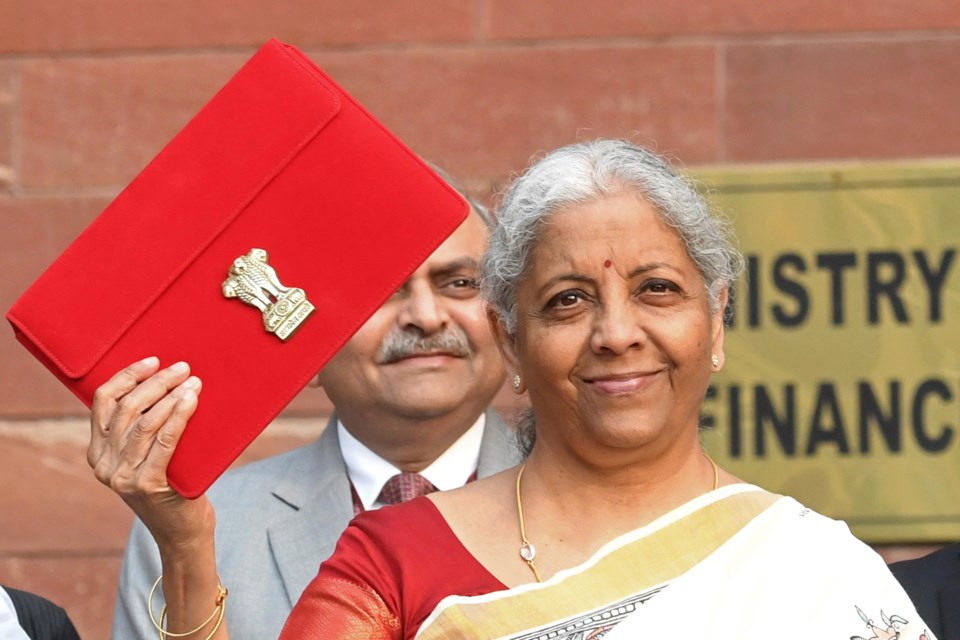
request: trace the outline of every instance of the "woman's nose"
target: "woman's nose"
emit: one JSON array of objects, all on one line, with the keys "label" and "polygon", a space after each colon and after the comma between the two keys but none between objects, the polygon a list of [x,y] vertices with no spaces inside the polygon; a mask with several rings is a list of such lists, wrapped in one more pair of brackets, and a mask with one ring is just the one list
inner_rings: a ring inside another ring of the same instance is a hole
[{"label": "woman's nose", "polygon": [[597,309],[590,341],[592,350],[597,353],[607,353],[622,354],[633,348],[638,348],[643,345],[645,335],[642,326],[639,310],[629,303],[619,302],[614,303],[606,302],[600,305]]}]

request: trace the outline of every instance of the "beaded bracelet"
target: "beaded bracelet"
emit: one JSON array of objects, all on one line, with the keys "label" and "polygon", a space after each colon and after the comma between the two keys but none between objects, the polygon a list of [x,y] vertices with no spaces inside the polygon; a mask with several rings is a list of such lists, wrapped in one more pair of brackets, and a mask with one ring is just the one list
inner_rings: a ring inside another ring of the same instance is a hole
[{"label": "beaded bracelet", "polygon": [[164,640],[169,637],[174,638],[187,637],[200,631],[207,625],[216,618],[216,622],[212,630],[204,640],[209,640],[214,636],[221,625],[225,615],[225,602],[229,591],[224,587],[218,575],[218,594],[216,600],[216,607],[210,616],[194,630],[180,633],[168,632],[163,627],[166,615],[166,603],[162,608],[159,622],[155,617],[152,604],[155,593],[163,578],[161,573],[151,588],[147,601],[149,618],[160,634],[160,640]]}]

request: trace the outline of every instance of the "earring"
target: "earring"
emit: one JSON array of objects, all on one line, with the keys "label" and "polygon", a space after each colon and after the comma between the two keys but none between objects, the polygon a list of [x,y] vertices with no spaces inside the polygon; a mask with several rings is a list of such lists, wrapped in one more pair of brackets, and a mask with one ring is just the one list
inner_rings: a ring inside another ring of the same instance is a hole
[{"label": "earring", "polygon": [[515,374],[512,379],[512,387],[515,392],[520,390],[522,383],[522,379],[519,374]]},{"label": "earring", "polygon": [[713,354],[711,358],[712,365],[715,370],[719,367],[720,361],[719,356],[715,354]]}]

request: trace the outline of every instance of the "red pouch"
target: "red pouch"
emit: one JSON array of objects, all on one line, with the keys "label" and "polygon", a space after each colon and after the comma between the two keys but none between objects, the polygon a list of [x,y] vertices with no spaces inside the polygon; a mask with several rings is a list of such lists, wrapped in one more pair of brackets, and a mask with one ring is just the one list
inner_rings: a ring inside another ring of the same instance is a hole
[{"label": "red pouch", "polygon": [[298,50],[273,39],[257,52],[14,304],[7,315],[19,340],[89,407],[95,389],[123,367],[148,355],[158,355],[163,365],[186,359],[204,383],[203,398],[170,463],[169,483],[188,498],[201,495],[363,323],[467,216],[467,203],[349,95]]}]

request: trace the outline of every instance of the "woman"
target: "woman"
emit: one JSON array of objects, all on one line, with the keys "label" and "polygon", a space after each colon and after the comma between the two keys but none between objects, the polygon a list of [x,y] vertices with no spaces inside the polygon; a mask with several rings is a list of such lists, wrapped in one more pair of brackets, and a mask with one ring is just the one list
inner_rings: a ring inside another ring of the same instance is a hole
[{"label": "woman", "polygon": [[[814,514],[794,501],[742,483],[717,467],[700,447],[698,417],[711,374],[723,366],[723,311],[741,260],[700,195],[659,158],[627,142],[603,140],[557,149],[530,168],[507,192],[482,270],[491,324],[517,393],[527,393],[532,407],[529,456],[523,466],[464,487],[357,517],[294,609],[281,638],[600,638],[672,637],[921,638],[925,630],[910,602],[877,555],[853,538],[844,525]],[[167,602],[181,629],[205,620],[216,581],[205,554],[167,542],[164,563],[178,572]],[[189,524],[175,522],[158,528],[169,533]],[[196,399],[189,393],[183,411],[191,411]],[[227,637],[222,625],[212,637]]]},{"label": "woman", "polygon": [[697,422],[711,374],[723,366],[723,311],[741,260],[699,194],[656,156],[623,141],[597,141],[558,149],[527,171],[506,194],[483,266],[483,281],[493,329],[517,393],[529,393],[536,439],[525,465],[458,490],[426,497],[402,507],[356,519],[293,611],[282,637],[468,638],[804,637],[920,638],[924,629],[911,604],[877,555],[853,538],[844,525],[807,511],[797,503],[745,484],[718,468],[701,448]]}]

